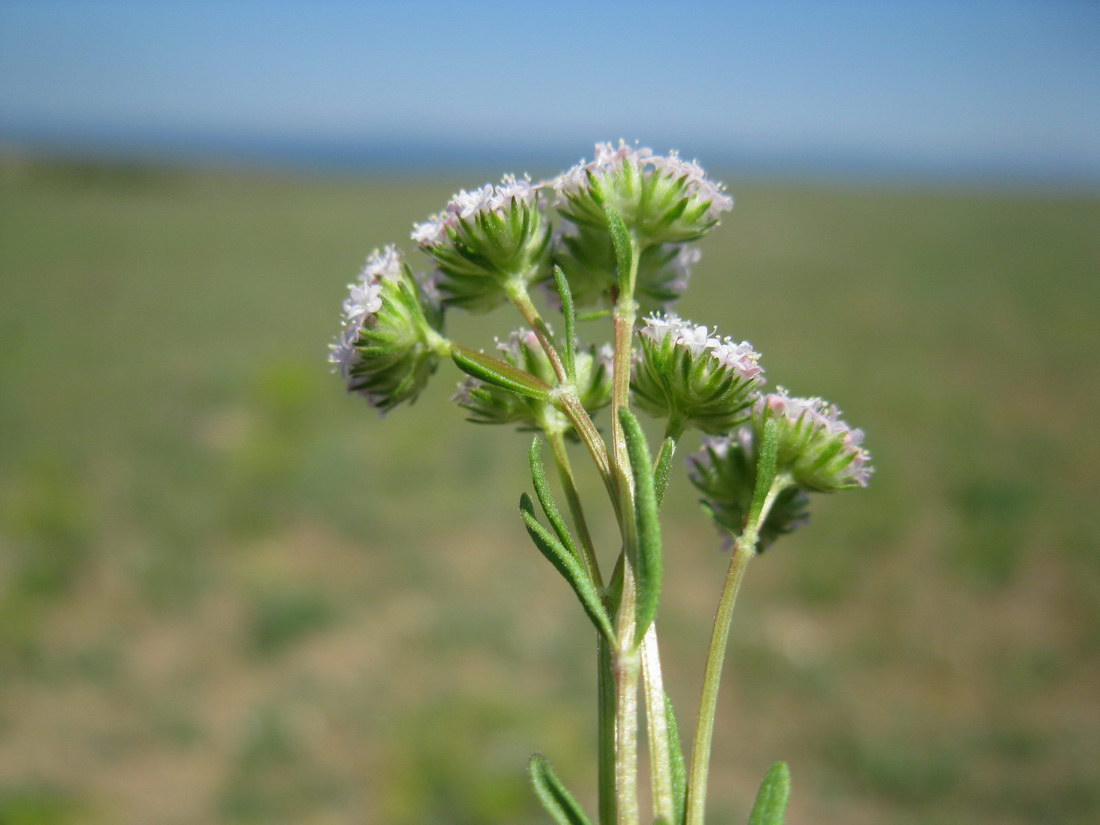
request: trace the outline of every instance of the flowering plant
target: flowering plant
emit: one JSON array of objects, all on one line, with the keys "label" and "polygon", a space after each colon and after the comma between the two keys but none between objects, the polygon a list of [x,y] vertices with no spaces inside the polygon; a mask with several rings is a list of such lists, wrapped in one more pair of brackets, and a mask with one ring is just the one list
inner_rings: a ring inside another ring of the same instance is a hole
[{"label": "flowering plant", "polygon": [[[570,585],[595,629],[598,646],[598,820],[601,825],[639,825],[638,717],[646,723],[652,820],[663,825],[702,825],[718,688],[735,599],[749,560],[806,520],[810,494],[866,486],[872,470],[861,432],[841,420],[839,410],[818,398],[793,398],[785,390],[763,395],[764,373],[753,346],[679,318],[664,306],[681,295],[699,251],[691,244],[712,230],[734,202],[696,163],[622,143],[597,145],[593,162],[583,161],[545,184],[507,175],[499,185],[458,192],[440,213],[415,226],[411,236],[436,267],[430,275],[414,275],[394,246],[372,253],[344,304],[343,327],[329,358],[353,391],[383,412],[416,399],[441,360],[451,360],[466,376],[454,399],[477,423],[514,424],[536,433],[528,455],[534,495],[520,496],[520,515],[533,544]],[[728,539],[731,556],[712,631],[690,761],[684,756],[672,701],[664,691],[656,625],[663,571],[660,510],[678,443],[689,428],[707,434],[701,450],[688,459],[689,478],[702,495],[703,508]],[[587,523],[593,504],[579,493],[566,439],[581,442],[603,484],[622,539],[611,566],[602,566]],[[474,350],[445,337],[443,322],[448,309],[487,312],[506,302],[517,309],[525,325],[498,344],[496,355]],[[534,756],[529,769],[537,795],[558,825],[582,825],[591,822],[542,756]],[[790,779],[785,763],[777,763],[766,774],[749,819],[750,825],[780,825],[785,817]],[[577,322],[611,318],[611,343],[599,347],[578,341]],[[631,404],[664,421],[665,435],[654,457]],[[532,288],[545,284],[561,317],[561,334],[555,334],[532,299]],[[548,441],[569,518],[559,508],[543,461],[543,443]],[[550,232],[551,197],[562,230]],[[593,417],[610,406],[603,432]],[[585,316],[576,312],[584,305],[598,308]],[[642,307],[652,310],[639,326]]]}]

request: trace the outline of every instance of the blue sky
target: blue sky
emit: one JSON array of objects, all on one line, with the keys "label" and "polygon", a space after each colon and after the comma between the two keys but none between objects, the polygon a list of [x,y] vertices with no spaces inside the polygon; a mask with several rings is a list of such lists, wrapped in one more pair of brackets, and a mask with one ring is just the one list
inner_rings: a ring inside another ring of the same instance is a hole
[{"label": "blue sky", "polygon": [[957,1],[648,3],[510,2],[208,2],[5,0],[0,6],[0,135],[209,134],[255,139],[370,140],[576,146],[564,163],[590,151],[592,140],[620,137],[699,152],[725,146],[775,153],[863,156],[913,161],[1063,167],[1100,179],[1100,2]]}]

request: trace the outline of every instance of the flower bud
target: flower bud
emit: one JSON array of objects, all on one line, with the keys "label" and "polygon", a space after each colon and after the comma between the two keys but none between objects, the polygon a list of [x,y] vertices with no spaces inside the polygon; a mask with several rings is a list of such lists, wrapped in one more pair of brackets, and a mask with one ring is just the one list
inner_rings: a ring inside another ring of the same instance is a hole
[{"label": "flower bud", "polygon": [[[519,423],[520,429],[565,432],[571,431],[571,423],[552,403],[521,395],[472,377],[465,379],[452,399],[472,414],[470,420],[476,423]],[[590,414],[611,402],[611,350],[607,345],[597,352],[594,346],[578,349],[575,356],[578,395],[582,404]],[[511,333],[507,340],[496,342],[502,360],[530,373],[550,385],[557,385],[557,380],[550,362],[532,330],[521,330]]]},{"label": "flower bud", "polygon": [[506,298],[509,284],[527,285],[545,276],[544,264],[550,236],[542,218],[537,190],[528,180],[506,175],[499,186],[487,184],[477,190],[456,193],[442,212],[415,226],[411,236],[435,261],[441,274],[439,285],[444,304],[479,312],[491,310]]},{"label": "flower bud", "polygon": [[[569,225],[567,232],[556,234],[553,256],[568,278],[576,306],[589,306],[602,302],[610,304],[610,291],[617,283],[615,253],[608,233]],[[680,297],[687,287],[691,269],[701,256],[701,252],[694,246],[682,243],[663,243],[646,247],[639,256],[635,295],[642,313],[665,308]]]},{"label": "flower bud", "polygon": [[[744,528],[751,506],[754,491],[758,458],[757,443],[752,429],[745,426],[726,436],[704,439],[702,448],[687,458],[689,478],[704,497],[701,503],[718,526],[736,537]],[[808,521],[808,495],[798,487],[790,486],[779,493],[758,530],[759,549],[763,550],[783,534],[793,531]]]},{"label": "flower bud", "polygon": [[763,370],[758,365],[759,356],[748,342],[735,343],[729,338],[720,339],[711,335],[706,327],[695,325],[674,315],[652,314],[639,331],[639,353],[632,379],[632,389],[640,407],[656,417],[668,417],[681,426],[694,426],[710,434],[727,433],[748,417],[746,411],[754,402],[754,393],[763,382]]},{"label": "flower bud", "polygon": [[703,236],[716,224],[721,213],[732,208],[733,202],[721,185],[707,178],[703,169],[695,162],[682,160],[674,150],[666,156],[655,156],[649,148],[629,146],[620,140],[618,148],[607,142],[595,146],[595,160],[588,163],[582,161],[553,180],[557,207],[560,213],[579,226],[608,232],[604,203],[609,204],[621,215],[628,228],[633,231],[641,247],[662,243],[694,240]]},{"label": "flower bud", "polygon": [[371,405],[384,412],[405,401],[413,403],[437,365],[438,356],[448,353],[450,345],[440,334],[443,313],[432,300],[430,286],[416,282],[394,245],[370,254],[356,282],[349,285],[349,295],[343,305],[343,329],[331,349],[329,360],[346,381],[350,392],[361,393]]},{"label": "flower bud", "polygon": [[793,398],[781,386],[777,392],[760,397],[753,411],[753,425],[759,438],[762,434],[765,421],[770,417],[778,418],[780,423],[777,465],[779,472],[788,472],[798,485],[812,491],[827,492],[853,487],[866,487],[872,472],[869,452],[861,446],[864,435],[862,430],[852,428],[840,418],[841,410],[820,398]]}]

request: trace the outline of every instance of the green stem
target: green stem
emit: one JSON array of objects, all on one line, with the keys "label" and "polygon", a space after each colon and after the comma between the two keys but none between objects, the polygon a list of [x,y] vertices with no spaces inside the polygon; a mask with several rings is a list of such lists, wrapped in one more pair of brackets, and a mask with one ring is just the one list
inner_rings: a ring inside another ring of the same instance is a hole
[{"label": "green stem", "polygon": [[791,481],[785,476],[776,476],[755,520],[747,524],[734,543],[732,555],[719,601],[706,663],[687,788],[686,825],[703,825],[713,732],[719,688],[733,611],[746,567],[756,551],[759,525],[763,523],[776,497]]},{"label": "green stem", "polygon": [[671,768],[672,764],[668,725],[668,714],[662,675],[656,627],[654,622],[648,629],[642,641],[641,650],[643,692],[645,699],[647,734],[649,747],[653,813],[655,818],[662,818],[670,824],[675,822],[675,804]]},{"label": "green stem", "polygon": [[612,650],[602,634],[598,634],[598,687],[597,726],[598,756],[598,813],[600,825],[617,825],[616,767],[616,689]]},{"label": "green stem", "polygon": [[635,586],[631,569],[628,562],[623,569],[623,586],[618,618],[618,643],[613,662],[615,681],[615,790],[618,825],[639,825],[637,782],[638,767],[637,740],[638,713],[637,696],[639,669],[638,652],[634,643],[635,613]]}]

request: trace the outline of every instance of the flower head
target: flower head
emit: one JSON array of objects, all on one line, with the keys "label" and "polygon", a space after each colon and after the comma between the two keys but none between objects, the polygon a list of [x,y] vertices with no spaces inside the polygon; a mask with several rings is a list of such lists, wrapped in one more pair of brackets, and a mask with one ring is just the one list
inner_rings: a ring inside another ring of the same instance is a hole
[{"label": "flower head", "polygon": [[[718,526],[732,536],[738,535],[743,529],[752,504],[758,459],[757,441],[751,428],[744,425],[729,435],[705,438],[701,449],[687,458],[689,478],[697,489],[703,494],[702,505]],[[765,549],[781,535],[792,531],[808,522],[808,495],[796,486],[789,486],[779,493],[758,530],[760,551]]]},{"label": "flower head", "polygon": [[632,387],[639,406],[654,415],[678,420],[682,426],[695,426],[711,434],[727,433],[747,418],[747,409],[753,404],[755,392],[763,382],[763,369],[758,365],[759,355],[748,342],[735,342],[729,338],[719,338],[707,327],[684,320],[674,314],[655,313],[646,318],[639,332],[639,355],[632,381]]},{"label": "flower head", "polygon": [[776,392],[760,397],[753,411],[753,423],[759,437],[768,418],[777,418],[781,425],[777,460],[779,469],[790,473],[796,483],[808,490],[826,492],[852,487],[866,487],[873,471],[869,453],[862,445],[864,434],[862,430],[852,428],[840,418],[841,410],[818,397],[800,398],[790,396],[781,386]]},{"label": "flower head", "polygon": [[718,222],[721,213],[732,208],[733,202],[722,185],[709,179],[702,168],[694,161],[684,161],[675,150],[664,156],[656,156],[650,148],[631,146],[620,140],[617,147],[609,143],[595,144],[595,159],[590,162],[582,161],[552,180],[559,211],[576,224],[606,230],[607,226],[605,203],[617,210],[643,247],[666,242],[681,242],[701,237]]},{"label": "flower head", "polygon": [[504,283],[516,278],[529,283],[544,276],[544,259],[550,236],[542,220],[537,188],[527,179],[506,175],[499,185],[486,184],[472,191],[462,190],[452,196],[442,212],[414,226],[411,236],[435,261],[440,271],[439,286],[444,303],[477,311],[489,310],[506,298]]},{"label": "flower head", "polygon": [[442,315],[423,284],[414,279],[394,245],[371,253],[356,281],[349,285],[349,293],[343,304],[342,329],[330,350],[329,360],[347,383],[349,391],[363,394],[371,405],[386,411],[405,401],[413,402],[436,367],[438,355],[446,351],[450,345],[441,337]]}]

